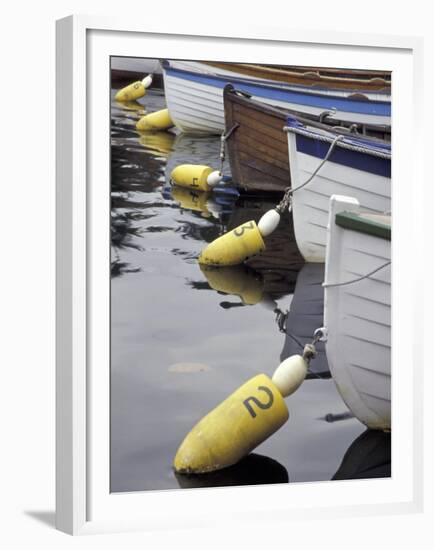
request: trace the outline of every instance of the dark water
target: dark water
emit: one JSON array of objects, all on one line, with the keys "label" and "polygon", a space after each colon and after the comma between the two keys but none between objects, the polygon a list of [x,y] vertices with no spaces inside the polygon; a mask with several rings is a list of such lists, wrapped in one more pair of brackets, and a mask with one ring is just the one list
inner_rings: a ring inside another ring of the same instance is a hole
[{"label": "dark water", "polygon": [[195,138],[168,133],[138,134],[134,123],[143,113],[143,105],[149,113],[164,107],[163,91],[150,90],[140,103],[120,106],[112,98],[112,155],[111,358],[111,488],[113,492],[210,486],[311,481],[387,475],[390,439],[386,434],[372,434],[350,416],[330,377],[323,349],[306,382],[287,402],[291,414],[288,423],[237,466],[205,476],[175,476],[171,464],[180,442],[198,420],[248,379],[261,372],[271,375],[283,358],[300,351],[300,346],[311,339],[313,330],[322,324],[322,266],[303,265],[291,240],[290,220],[284,220],[276,233],[267,240],[267,253],[250,260],[248,266],[208,272],[201,270],[196,259],[203,247],[228,229],[252,218],[258,219],[274,202],[252,197],[237,200],[229,195],[198,196],[182,190],[171,191],[167,184],[171,169],[182,162],[201,163],[217,167],[219,138]]}]

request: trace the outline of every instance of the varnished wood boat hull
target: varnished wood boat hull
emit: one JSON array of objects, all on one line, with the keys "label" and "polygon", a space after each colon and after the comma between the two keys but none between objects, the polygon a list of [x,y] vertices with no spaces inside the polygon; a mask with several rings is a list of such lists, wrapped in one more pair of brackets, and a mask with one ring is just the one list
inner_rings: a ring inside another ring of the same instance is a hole
[{"label": "varnished wood boat hull", "polygon": [[[286,134],[283,130],[288,114],[301,114],[294,111],[279,109],[254,100],[239,93],[229,84],[224,91],[225,128],[227,132],[236,125],[236,129],[227,141],[226,151],[228,156],[233,180],[243,189],[250,192],[283,192],[291,183],[287,139]],[[390,139],[390,127],[360,126],[362,132],[370,136]],[[331,117],[325,120],[330,126],[343,124]],[[318,117],[312,116],[312,121],[318,120]],[[310,115],[303,114],[304,119]]]},{"label": "varnished wood boat hull", "polygon": [[286,135],[283,130],[286,122],[286,113],[255,102],[249,101],[233,93],[226,89],[224,93],[225,124],[227,131],[235,125],[239,125],[227,142],[227,151],[233,180],[241,187],[249,191],[282,192],[289,184],[290,178],[288,150]]}]

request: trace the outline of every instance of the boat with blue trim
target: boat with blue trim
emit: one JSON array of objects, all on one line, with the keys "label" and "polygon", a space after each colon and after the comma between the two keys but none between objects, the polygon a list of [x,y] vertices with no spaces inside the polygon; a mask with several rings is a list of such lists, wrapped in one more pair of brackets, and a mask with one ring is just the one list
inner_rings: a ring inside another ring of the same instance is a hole
[{"label": "boat with blue trim", "polygon": [[[283,192],[288,187],[290,175],[287,138],[283,128],[286,124],[288,115],[302,116],[300,112],[286,110],[254,100],[250,95],[240,91],[229,84],[224,87],[224,109],[226,133],[235,128],[226,142],[226,149],[233,181],[244,190],[248,192]],[[390,140],[391,126],[380,126],[358,125],[352,129],[364,135]],[[334,126],[345,127],[345,122],[338,120],[329,111],[320,116],[304,115],[304,119],[310,118],[312,122],[318,123],[317,127],[326,129]]]},{"label": "boat with blue trim", "polygon": [[343,133],[333,128],[322,128],[293,116],[288,116],[286,128],[289,154],[290,178],[289,184],[292,189],[292,203],[295,238],[299,249],[305,260],[309,262],[324,262],[326,250],[326,235],[330,197],[335,194],[356,197],[364,211],[375,213],[389,212],[391,208],[391,146],[389,142],[355,134]]},{"label": "boat with blue trim", "polygon": [[382,99],[370,99],[369,95],[362,93],[349,94],[345,91],[337,91],[317,90],[270,80],[250,79],[238,74],[218,74],[211,72],[200,72],[194,62],[177,62],[164,60],[162,63],[166,100],[170,115],[176,126],[183,132],[199,134],[221,134],[224,130],[223,90],[226,84],[232,84],[238,89],[249,94],[255,100],[286,109],[300,111],[305,114],[318,116],[327,111],[335,112],[337,119],[350,123],[378,125],[390,125],[391,109],[390,96],[386,94],[380,95]]},{"label": "boat with blue trim", "polygon": [[391,216],[367,213],[355,198],[333,195],[330,200],[325,270],[324,323],[326,335],[326,355],[332,376],[343,399],[356,418],[370,428],[385,430],[391,429]]}]

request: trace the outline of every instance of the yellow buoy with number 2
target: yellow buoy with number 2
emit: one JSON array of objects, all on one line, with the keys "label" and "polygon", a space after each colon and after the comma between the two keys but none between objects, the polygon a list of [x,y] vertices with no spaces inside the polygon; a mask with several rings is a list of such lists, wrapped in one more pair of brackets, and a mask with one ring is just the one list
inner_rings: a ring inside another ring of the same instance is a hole
[{"label": "yellow buoy with number 2", "polygon": [[204,473],[227,467],[236,463],[280,428],[289,419],[289,412],[284,399],[298,388],[305,378],[310,358],[304,354],[291,356],[280,364],[271,379],[266,374],[260,374],[250,379],[201,420],[196,425],[185,438],[178,450],[174,460],[174,469],[180,473]]}]

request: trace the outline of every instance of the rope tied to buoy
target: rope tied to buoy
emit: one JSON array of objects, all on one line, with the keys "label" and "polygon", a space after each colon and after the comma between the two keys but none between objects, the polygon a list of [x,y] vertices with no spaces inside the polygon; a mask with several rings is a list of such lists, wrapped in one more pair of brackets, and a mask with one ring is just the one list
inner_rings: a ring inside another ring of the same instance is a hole
[{"label": "rope tied to buoy", "polygon": [[219,173],[222,175],[224,160],[225,162],[225,157],[226,153],[225,149],[226,143],[232,135],[240,125],[239,123],[235,123],[227,132],[225,132],[221,135],[220,142],[220,152],[219,156],[220,160],[220,166]]},{"label": "rope tied to buoy", "polygon": [[291,202],[291,197],[293,193],[304,187],[309,184],[328,160],[330,157],[338,142],[345,137],[342,135],[337,135],[333,140],[323,160],[322,160],[314,171],[305,182],[294,188],[290,187],[286,188],[284,195],[282,199],[275,209],[281,215],[287,208],[290,212],[292,207]]}]

